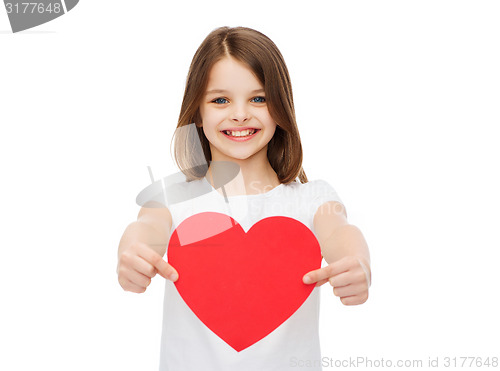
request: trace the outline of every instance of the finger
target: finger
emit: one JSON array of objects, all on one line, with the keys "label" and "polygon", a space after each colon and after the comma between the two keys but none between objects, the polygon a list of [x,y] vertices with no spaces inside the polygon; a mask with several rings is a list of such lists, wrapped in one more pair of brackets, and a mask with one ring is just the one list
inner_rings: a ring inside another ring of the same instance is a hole
[{"label": "finger", "polygon": [[335,287],[346,286],[353,283],[352,281],[353,281],[352,275],[348,272],[344,272],[333,276],[329,278],[329,282],[331,286]]},{"label": "finger", "polygon": [[369,286],[368,282],[367,277],[364,271],[358,267],[350,271],[341,273],[337,275],[330,277],[329,281],[331,286],[335,287],[342,286],[346,286],[352,284],[364,283]]},{"label": "finger", "polygon": [[178,278],[178,274],[176,270],[169,264],[157,253],[152,249],[148,247],[143,248],[139,249],[139,255],[154,266],[159,274],[166,279],[170,280],[174,283]]},{"label": "finger", "polygon": [[371,285],[371,270],[361,261],[362,260],[358,258],[358,261],[365,274],[366,280],[369,288]]},{"label": "finger", "polygon": [[346,305],[357,305],[362,304],[367,301],[368,297],[368,291],[358,295],[344,297],[340,299],[343,304]]},{"label": "finger", "polygon": [[158,272],[156,268],[151,264],[142,258],[142,257],[138,256],[136,261],[134,263],[134,269],[140,273],[150,278],[153,278]]},{"label": "finger", "polygon": [[329,281],[327,280],[329,279],[325,279],[318,281],[315,286],[317,287],[321,286]]},{"label": "finger", "polygon": [[303,282],[306,284],[318,283],[327,280],[331,277],[331,267],[330,265],[325,267],[308,272],[303,278]]},{"label": "finger", "polygon": [[166,279],[170,280],[174,282],[178,279],[179,275],[177,271],[167,262],[161,257],[158,255],[153,262],[153,264],[157,270],[160,275]]},{"label": "finger", "polygon": [[356,257],[352,256],[347,256],[345,257],[340,259],[330,264],[332,271],[332,276],[338,275],[342,273],[346,272],[356,267],[360,264],[358,259]]},{"label": "finger", "polygon": [[367,290],[366,289],[366,285],[360,284],[352,284],[354,285],[350,285],[339,287],[334,287],[333,290],[334,295],[340,297],[345,297],[357,295],[362,293]]},{"label": "finger", "polygon": [[151,278],[142,274],[142,273],[138,272],[134,270],[128,270],[125,274],[125,278],[136,285],[145,289],[149,286],[151,282]]},{"label": "finger", "polygon": [[146,290],[146,288],[140,286],[125,278],[123,280],[122,286],[125,291],[128,291],[136,293],[144,293]]}]

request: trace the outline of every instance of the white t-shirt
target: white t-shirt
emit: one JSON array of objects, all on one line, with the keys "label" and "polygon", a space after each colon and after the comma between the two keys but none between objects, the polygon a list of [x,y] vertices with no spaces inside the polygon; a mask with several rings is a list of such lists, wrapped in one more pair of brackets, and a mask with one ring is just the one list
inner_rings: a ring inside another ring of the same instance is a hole
[{"label": "white t-shirt", "polygon": [[[309,296],[296,312],[271,333],[253,345],[238,352],[226,343],[204,325],[186,304],[171,281],[165,280],[164,312],[163,319],[160,356],[160,371],[279,371],[303,369],[317,371],[322,370],[319,337],[319,287],[315,287]],[[223,213],[230,216],[237,221],[246,232],[259,220],[272,216],[287,216],[300,221],[314,233],[313,218],[319,206],[328,201],[342,202],[333,188],[325,180],[316,180],[303,184],[298,181],[287,184],[282,184],[263,194],[234,196],[225,197],[212,187],[206,178],[181,184],[185,190],[191,194],[200,194],[199,190],[204,189],[209,191],[193,199],[169,205],[169,210],[172,216],[172,228],[170,235],[183,220],[195,214],[209,211]]]}]

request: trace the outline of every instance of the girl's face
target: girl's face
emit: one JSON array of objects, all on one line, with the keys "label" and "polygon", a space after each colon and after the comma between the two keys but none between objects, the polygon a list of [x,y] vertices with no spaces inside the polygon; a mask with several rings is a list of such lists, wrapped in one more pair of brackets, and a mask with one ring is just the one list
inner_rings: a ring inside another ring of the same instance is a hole
[{"label": "girl's face", "polygon": [[269,113],[263,87],[250,69],[244,64],[230,57],[226,57],[215,64],[210,72],[207,88],[200,107],[203,131],[210,144],[211,153],[213,161],[245,160],[253,156],[261,156],[267,160],[267,145],[273,136],[276,129],[276,124]]}]

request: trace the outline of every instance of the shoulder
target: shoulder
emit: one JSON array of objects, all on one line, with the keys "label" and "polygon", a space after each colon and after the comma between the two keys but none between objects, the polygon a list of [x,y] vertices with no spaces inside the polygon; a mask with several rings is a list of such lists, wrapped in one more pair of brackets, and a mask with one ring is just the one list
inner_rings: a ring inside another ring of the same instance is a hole
[{"label": "shoulder", "polygon": [[313,227],[319,238],[329,233],[331,229],[347,223],[345,208],[341,199],[332,185],[327,181],[323,179],[315,179],[303,184],[305,193],[309,199],[310,205],[313,215]]},{"label": "shoulder", "polygon": [[322,179],[317,179],[306,182],[308,183],[293,182],[294,186],[299,191],[301,196],[308,199],[311,202],[318,208],[323,202],[329,201],[333,201],[342,202],[335,189],[331,185],[330,183]]},{"label": "shoulder", "polygon": [[321,179],[316,179],[308,182],[303,185],[307,187],[318,192],[321,192],[334,191],[334,189],[330,184],[330,183],[325,180]]},{"label": "shoulder", "polygon": [[187,181],[186,180],[180,181],[166,181],[165,188],[166,197],[169,207],[174,208],[183,208],[190,204],[191,201],[201,196],[209,194],[212,189],[209,183],[202,180],[204,178]]},{"label": "shoulder", "polygon": [[314,179],[314,180],[307,181],[309,182],[303,184],[305,190],[306,189],[312,192],[324,192],[334,188],[325,180],[321,179]]},{"label": "shoulder", "polygon": [[187,181],[182,177],[177,174],[168,178],[164,178],[164,181],[156,181],[148,187],[138,196],[136,201],[141,207],[138,216],[138,220],[152,225],[159,229],[163,229],[170,230],[173,222],[173,215],[176,215],[185,208],[190,206],[190,201],[210,191],[204,185],[202,180]]},{"label": "shoulder", "polygon": [[322,179],[315,179],[317,180],[312,180],[305,183],[302,183],[297,180],[289,183],[282,183],[283,195],[287,197],[297,197],[309,203],[309,206],[318,208],[321,204],[327,201],[336,201],[342,203],[342,202],[335,189],[326,181]]},{"label": "shoulder", "polygon": [[321,179],[317,179],[302,183],[297,180],[284,185],[283,190],[284,188],[283,196],[286,198],[295,202],[300,202],[301,208],[307,209],[311,214],[313,216],[318,212],[321,205],[329,204],[322,208],[329,206],[334,208],[336,204],[342,205],[342,201],[338,194],[328,181]]},{"label": "shoulder", "polygon": [[309,180],[309,181],[305,183],[301,183],[298,179],[298,178],[288,183],[283,183],[284,186],[291,188],[304,190],[305,189],[314,189],[327,188],[332,186],[326,181],[322,179]]}]

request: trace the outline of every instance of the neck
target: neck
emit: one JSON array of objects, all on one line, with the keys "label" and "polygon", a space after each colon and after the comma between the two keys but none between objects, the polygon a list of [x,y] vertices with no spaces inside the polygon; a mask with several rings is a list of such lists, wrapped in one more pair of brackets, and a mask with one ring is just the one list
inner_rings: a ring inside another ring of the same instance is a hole
[{"label": "neck", "polygon": [[[239,165],[240,170],[237,176],[224,186],[225,189],[228,195],[246,195],[264,193],[269,191],[279,185],[280,183],[278,176],[270,164],[267,157],[267,153],[263,151],[261,156],[252,156],[246,159],[222,158],[213,159],[213,161],[230,161]],[[210,165],[206,175],[207,180],[213,185],[214,184],[212,171]]]}]

